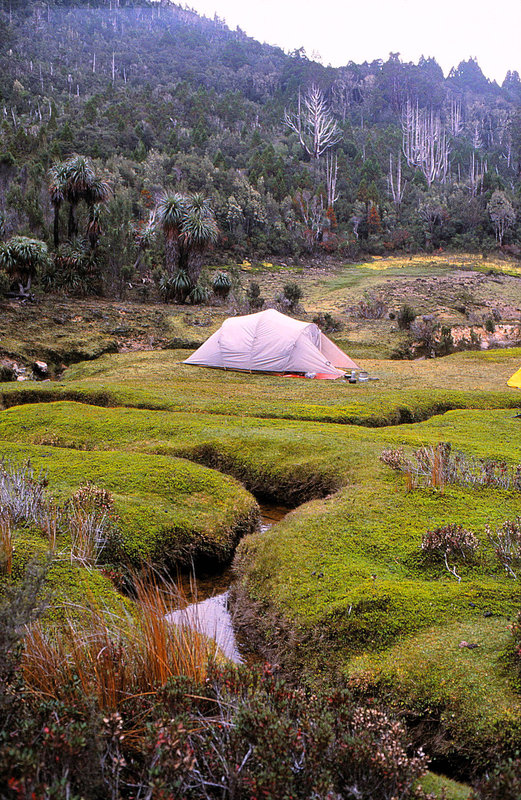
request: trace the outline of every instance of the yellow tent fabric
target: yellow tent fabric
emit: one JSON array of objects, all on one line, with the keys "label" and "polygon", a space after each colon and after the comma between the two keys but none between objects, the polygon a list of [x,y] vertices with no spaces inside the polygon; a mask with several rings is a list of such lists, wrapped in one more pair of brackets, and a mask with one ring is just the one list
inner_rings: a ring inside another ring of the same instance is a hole
[{"label": "yellow tent fabric", "polygon": [[507,385],[513,388],[521,388],[521,367],[517,372],[513,374],[509,380],[508,379]]}]

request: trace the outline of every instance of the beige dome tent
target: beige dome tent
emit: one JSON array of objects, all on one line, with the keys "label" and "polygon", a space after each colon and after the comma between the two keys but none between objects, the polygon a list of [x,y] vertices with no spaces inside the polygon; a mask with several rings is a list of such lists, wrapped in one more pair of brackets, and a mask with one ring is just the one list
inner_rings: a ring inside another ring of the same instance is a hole
[{"label": "beige dome tent", "polygon": [[227,319],[220,328],[183,363],[187,364],[246,371],[313,374],[318,378],[340,378],[346,369],[359,369],[355,362],[322,333],[315,324],[299,321],[271,309],[259,313]]}]

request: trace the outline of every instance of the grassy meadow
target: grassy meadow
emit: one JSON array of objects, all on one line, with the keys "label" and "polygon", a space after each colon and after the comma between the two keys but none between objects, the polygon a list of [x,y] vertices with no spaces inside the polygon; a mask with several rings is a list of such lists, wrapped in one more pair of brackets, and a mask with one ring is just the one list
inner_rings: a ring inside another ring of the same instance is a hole
[{"label": "grassy meadow", "polygon": [[[340,674],[360,697],[380,698],[407,720],[418,742],[423,742],[440,767],[469,773],[515,751],[521,730],[521,703],[502,656],[510,640],[509,626],[521,606],[520,584],[499,562],[487,532],[521,515],[521,492],[511,485],[413,482],[381,461],[382,450],[402,448],[405,454],[446,441],[470,463],[493,458],[513,470],[521,461],[521,394],[505,384],[521,363],[521,348],[460,352],[443,358],[403,361],[388,357],[404,335],[390,319],[360,320],[348,310],[369,291],[384,292],[395,312],[414,288],[413,302],[419,313],[436,313],[439,319],[462,325],[467,316],[500,308],[504,319],[513,319],[521,304],[520,266],[472,257],[444,256],[376,260],[369,264],[324,270],[243,268],[243,281],[252,276],[262,284],[264,294],[275,293],[289,280],[301,283],[304,294],[302,319],[322,311],[340,316],[345,328],[332,336],[376,380],[355,384],[209,370],[183,364],[191,342],[204,341],[228,313],[224,307],[201,310],[129,305],[116,317],[113,305],[100,306],[101,319],[90,303],[61,304],[55,313],[69,318],[59,325],[45,311],[30,345],[16,339],[23,309],[10,308],[12,325],[1,343],[5,356],[38,358],[54,352],[54,363],[72,363],[55,382],[8,382],[0,385],[0,455],[6,463],[31,462],[36,473],[45,475],[48,492],[62,504],[88,481],[111,492],[119,527],[118,557],[122,563],[179,566],[193,561],[226,563],[241,538],[235,559],[234,614],[250,645],[314,681]],[[427,558],[420,545],[428,530],[452,524],[461,525],[480,541],[474,555],[457,562],[457,578],[440,558]],[[82,579],[100,583],[95,592],[116,594],[105,575],[61,560],[68,579],[56,577],[60,603],[68,585],[77,598]],[[258,511],[253,495],[267,497],[296,509],[266,533],[254,532]],[[22,526],[14,532],[15,577],[33,552],[43,549],[41,537]],[[86,339],[72,354],[75,323]],[[464,797],[460,786],[448,784],[449,797]],[[206,314],[209,322],[203,326],[192,323]],[[71,547],[65,536],[59,545],[64,552]],[[57,340],[62,332],[66,340],[61,351]]]}]

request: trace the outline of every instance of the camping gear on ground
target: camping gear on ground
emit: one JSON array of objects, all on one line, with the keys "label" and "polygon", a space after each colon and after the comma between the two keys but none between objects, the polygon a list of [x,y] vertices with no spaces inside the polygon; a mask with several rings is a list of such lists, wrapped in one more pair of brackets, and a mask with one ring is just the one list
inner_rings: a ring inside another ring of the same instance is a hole
[{"label": "camping gear on ground", "polygon": [[359,369],[355,362],[339,348],[313,323],[301,322],[272,309],[258,313],[226,319],[221,328],[183,362],[187,364],[244,371],[314,374],[316,378],[333,379],[344,376],[346,369]]},{"label": "camping gear on ground", "polygon": [[507,385],[513,388],[521,388],[521,368],[515,372],[508,381]]}]

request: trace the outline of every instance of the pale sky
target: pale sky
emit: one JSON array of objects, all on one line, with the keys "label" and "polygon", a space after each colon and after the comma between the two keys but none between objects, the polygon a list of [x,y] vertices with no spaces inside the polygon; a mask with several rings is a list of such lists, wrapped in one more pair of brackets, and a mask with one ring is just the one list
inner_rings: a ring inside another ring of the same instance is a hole
[{"label": "pale sky", "polygon": [[380,0],[265,0],[187,0],[187,5],[210,18],[216,13],[233,29],[238,26],[250,36],[288,51],[304,46],[309,57],[318,52],[322,63],[340,67],[351,61],[358,62],[387,59],[389,52],[400,52],[402,60],[417,62],[421,55],[435,57],[446,74],[451,67],[472,56],[476,57],[485,75],[501,84],[508,69],[521,72],[521,0]]}]

